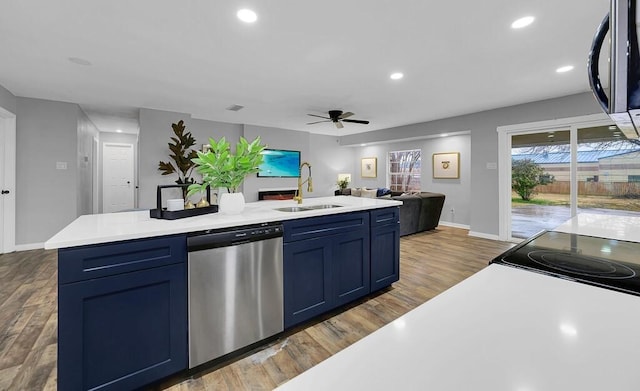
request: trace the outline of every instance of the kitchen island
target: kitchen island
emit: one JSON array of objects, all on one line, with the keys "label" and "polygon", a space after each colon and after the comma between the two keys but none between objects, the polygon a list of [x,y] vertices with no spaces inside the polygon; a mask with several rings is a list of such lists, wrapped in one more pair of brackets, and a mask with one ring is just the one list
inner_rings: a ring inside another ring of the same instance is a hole
[{"label": "kitchen island", "polygon": [[59,313],[58,366],[58,389],[131,389],[149,384],[188,367],[188,284],[189,259],[187,249],[188,238],[199,232],[217,233],[244,227],[260,227],[268,223],[283,223],[284,330],[390,285],[399,279],[399,201],[344,197],[304,199],[302,211],[294,201],[262,201],[248,204],[242,213],[237,215],[212,214],[171,221],[151,219],[148,211],[140,211],[82,216],[45,243],[46,248],[58,248]]},{"label": "kitchen island", "polygon": [[[499,264],[491,264],[486,268],[279,387],[279,391],[300,390],[383,390],[394,389],[411,390],[424,389],[444,391],[475,390],[536,390],[559,391],[569,390],[594,391],[607,390],[630,391],[639,389],[640,377],[636,365],[640,344],[640,297],[633,295]],[[622,241],[640,242],[640,219],[620,216],[581,214],[556,228],[556,232],[585,235]],[[608,254],[612,252],[614,243],[593,250]]]}]

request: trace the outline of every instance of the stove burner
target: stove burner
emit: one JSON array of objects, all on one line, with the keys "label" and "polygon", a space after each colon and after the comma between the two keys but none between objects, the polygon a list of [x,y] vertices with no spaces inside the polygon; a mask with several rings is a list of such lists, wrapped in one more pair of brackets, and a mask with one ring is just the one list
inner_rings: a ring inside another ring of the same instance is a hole
[{"label": "stove burner", "polygon": [[611,279],[624,279],[636,277],[636,272],[630,268],[622,264],[607,260],[593,257],[585,256],[570,252],[538,250],[529,252],[527,255],[530,260],[540,265],[561,271],[589,277],[595,277]]}]

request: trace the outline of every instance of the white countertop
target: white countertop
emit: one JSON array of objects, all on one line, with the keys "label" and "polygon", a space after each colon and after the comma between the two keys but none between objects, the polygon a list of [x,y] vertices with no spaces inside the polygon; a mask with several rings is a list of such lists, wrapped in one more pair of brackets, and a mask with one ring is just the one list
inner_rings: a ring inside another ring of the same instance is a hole
[{"label": "white countertop", "polygon": [[232,215],[227,215],[220,213],[215,213],[174,220],[153,219],[149,217],[149,210],[90,215],[81,216],[64,228],[45,243],[45,249],[53,249],[150,237],[246,225],[343,213],[402,205],[401,201],[344,196],[333,196],[329,197],[305,198],[301,206],[325,204],[341,205],[341,207],[300,212],[282,212],[274,209],[289,206],[299,206],[294,200],[268,201],[263,201],[247,203],[243,213]]},{"label": "white countertop", "polygon": [[[636,370],[640,350],[640,297],[501,265],[495,263],[281,386],[278,390],[426,390],[535,391],[598,390],[635,391],[640,389],[640,371]],[[629,240],[638,239],[637,229],[640,225],[640,219],[583,214],[560,226],[559,231]]]},{"label": "white countertop", "polygon": [[578,233],[584,235],[615,239],[636,242],[640,242],[640,217],[611,215],[582,213],[562,224],[553,230],[557,231],[571,233]]}]

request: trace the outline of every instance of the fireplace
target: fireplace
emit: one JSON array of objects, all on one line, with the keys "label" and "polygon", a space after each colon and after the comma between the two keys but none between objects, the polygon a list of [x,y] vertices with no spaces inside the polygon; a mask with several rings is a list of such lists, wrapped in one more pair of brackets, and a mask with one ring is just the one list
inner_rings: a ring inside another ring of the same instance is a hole
[{"label": "fireplace", "polygon": [[258,200],[284,200],[293,199],[297,191],[294,187],[293,189],[267,189],[259,190],[258,195]]}]

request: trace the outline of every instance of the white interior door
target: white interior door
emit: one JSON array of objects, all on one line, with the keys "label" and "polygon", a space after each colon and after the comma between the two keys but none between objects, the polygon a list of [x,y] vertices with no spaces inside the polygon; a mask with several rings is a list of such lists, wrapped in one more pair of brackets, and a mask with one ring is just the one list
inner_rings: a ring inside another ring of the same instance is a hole
[{"label": "white interior door", "polygon": [[103,213],[117,212],[134,208],[134,152],[132,144],[106,143],[103,146],[103,168],[102,172],[103,184]]},{"label": "white interior door", "polygon": [[0,197],[0,253],[5,253],[15,251],[15,188],[16,166],[16,116],[0,107],[0,188],[1,192]]}]

